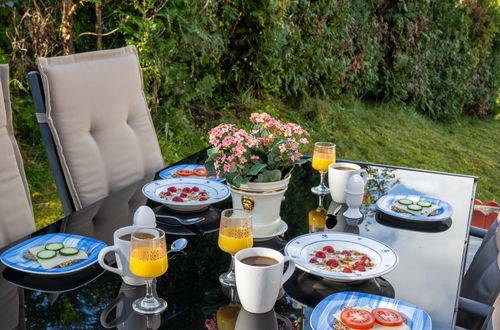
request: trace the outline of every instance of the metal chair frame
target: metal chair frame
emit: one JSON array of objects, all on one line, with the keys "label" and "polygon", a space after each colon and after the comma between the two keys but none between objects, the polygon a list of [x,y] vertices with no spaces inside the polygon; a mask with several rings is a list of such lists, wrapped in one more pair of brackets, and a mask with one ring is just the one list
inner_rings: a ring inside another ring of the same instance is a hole
[{"label": "metal chair frame", "polygon": [[40,75],[38,71],[33,71],[28,73],[28,79],[35,108],[36,114],[49,163],[56,185],[60,201],[61,201],[65,216],[75,211],[73,200],[70,194],[62,168],[61,163],[55,142],[51,131],[47,121],[47,115],[44,90]]}]

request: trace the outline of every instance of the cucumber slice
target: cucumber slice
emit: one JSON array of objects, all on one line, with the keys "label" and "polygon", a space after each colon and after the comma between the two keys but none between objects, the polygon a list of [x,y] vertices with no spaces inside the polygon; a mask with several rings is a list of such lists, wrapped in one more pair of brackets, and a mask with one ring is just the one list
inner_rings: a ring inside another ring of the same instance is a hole
[{"label": "cucumber slice", "polygon": [[414,204],[410,205],[407,206],[409,210],[415,211],[419,211],[422,210],[422,206],[418,205],[412,205]]},{"label": "cucumber slice", "polygon": [[65,247],[64,246],[62,243],[48,243],[45,245],[45,249],[47,250],[56,251],[60,250]]},{"label": "cucumber slice", "polygon": [[405,205],[410,205],[414,203],[412,200],[406,199],[402,199],[398,201],[400,202],[398,203]]},{"label": "cucumber slice", "polygon": [[69,256],[76,255],[79,251],[79,250],[73,247],[66,247],[68,248],[64,248],[60,250],[59,249],[59,253],[64,256]]},{"label": "cucumber slice", "polygon": [[50,250],[43,250],[39,252],[38,252],[36,256],[40,259],[51,259],[55,257],[56,255],[56,251]]},{"label": "cucumber slice", "polygon": [[429,207],[433,204],[431,203],[430,202],[425,200],[420,200],[422,201],[417,202],[417,205],[419,205],[423,207]]}]

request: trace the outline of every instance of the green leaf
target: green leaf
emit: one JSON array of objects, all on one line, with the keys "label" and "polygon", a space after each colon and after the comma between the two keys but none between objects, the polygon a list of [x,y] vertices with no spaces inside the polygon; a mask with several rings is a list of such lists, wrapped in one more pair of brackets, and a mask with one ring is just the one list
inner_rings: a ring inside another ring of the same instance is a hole
[{"label": "green leaf", "polygon": [[256,182],[271,182],[278,181],[281,179],[281,175],[282,175],[280,170],[266,170],[259,174],[259,175],[255,181]]},{"label": "green leaf", "polygon": [[207,150],[207,154],[209,158],[209,159],[213,159],[213,157],[215,157],[219,152],[214,148],[212,148]]},{"label": "green leaf", "polygon": [[215,176],[216,174],[216,170],[214,166],[214,162],[208,159],[207,159],[204,164],[205,168],[209,173],[209,176]]},{"label": "green leaf", "polygon": [[301,165],[311,161],[311,159],[309,158],[303,158],[299,160],[294,162],[294,164],[299,165]]},{"label": "green leaf", "polygon": [[268,165],[265,164],[257,164],[253,166],[252,166],[248,172],[248,175],[256,175],[263,169]]},{"label": "green leaf", "polygon": [[237,187],[241,187],[240,186],[243,182],[244,178],[239,175],[237,175],[230,181],[232,181],[231,184]]}]

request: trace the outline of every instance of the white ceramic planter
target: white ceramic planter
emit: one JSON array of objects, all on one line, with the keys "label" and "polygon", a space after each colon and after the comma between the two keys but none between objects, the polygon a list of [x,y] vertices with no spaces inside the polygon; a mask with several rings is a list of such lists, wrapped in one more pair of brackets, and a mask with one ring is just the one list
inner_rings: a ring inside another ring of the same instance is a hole
[{"label": "white ceramic planter", "polygon": [[252,182],[242,185],[238,188],[231,185],[228,185],[231,192],[233,207],[244,209],[252,214],[253,228],[253,234],[255,238],[271,235],[277,231],[280,226],[280,208],[282,199],[288,187],[290,176],[280,181],[259,183]]}]

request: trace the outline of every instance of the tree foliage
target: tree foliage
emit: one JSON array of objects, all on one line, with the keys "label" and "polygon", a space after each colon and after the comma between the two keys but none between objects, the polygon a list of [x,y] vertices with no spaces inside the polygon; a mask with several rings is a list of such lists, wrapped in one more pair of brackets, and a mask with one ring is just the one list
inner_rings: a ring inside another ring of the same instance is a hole
[{"label": "tree foliage", "polygon": [[29,1],[13,0],[0,5],[0,27],[7,33],[0,35],[0,60],[11,62],[13,75],[20,86],[26,86],[26,73],[34,68],[34,58],[41,56],[54,56],[77,52],[135,44],[139,50],[150,104],[155,111],[157,125],[167,123],[166,130],[172,130],[172,125],[184,130],[190,123],[190,114],[215,116],[241,96],[249,93],[256,96],[270,95],[280,98],[299,98],[303,96],[326,96],[334,98],[346,94],[372,99],[384,98],[414,105],[422,112],[435,119],[447,120],[463,113],[482,116],[497,112],[499,47],[499,8],[496,0],[252,0],[149,0],[137,1],[91,0],[74,1],[36,0]]}]

